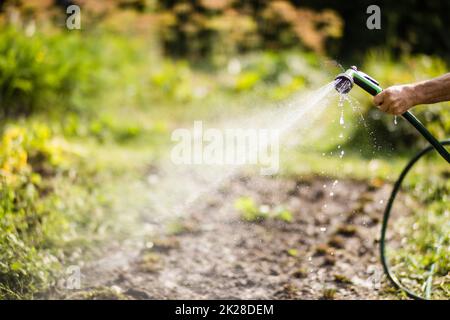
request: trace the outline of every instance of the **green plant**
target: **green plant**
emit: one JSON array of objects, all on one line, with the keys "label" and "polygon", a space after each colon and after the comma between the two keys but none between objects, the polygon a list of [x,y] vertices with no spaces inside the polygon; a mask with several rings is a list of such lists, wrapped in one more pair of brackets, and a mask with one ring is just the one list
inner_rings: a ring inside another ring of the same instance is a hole
[{"label": "green plant", "polygon": [[341,284],[348,285],[352,284],[352,281],[350,279],[343,275],[339,274],[335,274],[334,277],[334,281]]},{"label": "green plant", "polygon": [[192,76],[191,70],[188,63],[182,61],[164,60],[160,67],[153,71],[150,76],[150,85],[156,96],[162,95],[166,99],[182,102],[190,101],[193,97]]},{"label": "green plant", "polygon": [[58,261],[54,255],[44,248],[48,241],[64,229],[65,223],[64,219],[55,209],[55,203],[58,199],[49,195],[48,187],[42,182],[42,175],[51,175],[64,167],[66,150],[52,137],[48,128],[42,125],[36,125],[30,129],[16,126],[8,127],[3,133],[0,144],[0,298],[18,298],[27,296],[47,285],[52,274],[58,270]]},{"label": "green plant", "polygon": [[51,113],[55,109],[59,109],[80,107],[80,97],[88,93],[92,93],[92,87],[95,80],[95,73],[96,59],[83,44],[81,36],[73,34],[57,34],[49,36],[38,33],[28,34],[16,27],[6,26],[0,34],[0,112],[5,116],[13,116],[31,113],[38,110],[45,110]]},{"label": "green plant", "polygon": [[337,291],[335,288],[325,288],[324,290],[323,288],[322,298],[326,300],[331,300],[335,299]]},{"label": "green plant", "polygon": [[450,244],[450,230],[448,204],[448,196],[450,189],[450,183],[446,176],[446,170],[437,175],[427,172],[428,176],[422,180],[406,179],[406,187],[411,197],[409,201],[415,203],[412,212],[406,215],[401,215],[393,226],[393,233],[396,237],[393,242],[401,240],[401,245],[388,245],[388,255],[391,265],[395,267],[395,273],[401,280],[407,288],[417,294],[430,298],[443,298],[448,297],[450,285],[450,259],[448,253],[448,248]]},{"label": "green plant", "polygon": [[261,210],[257,207],[253,199],[249,197],[240,197],[242,198],[238,198],[235,202],[235,207],[240,213],[243,220],[250,222],[254,222],[261,221],[267,218],[268,214],[268,213]]},{"label": "green plant", "polygon": [[240,66],[233,75],[233,84],[232,89],[236,92],[246,92],[258,88],[265,88],[265,96],[272,100],[281,100],[287,98],[296,92],[310,85],[318,84],[326,80],[326,73],[318,68],[318,60],[317,56],[307,53],[299,51],[294,51],[276,52],[267,51],[250,55],[233,60],[233,63]]},{"label": "green plant", "polygon": [[240,213],[243,220],[251,222],[257,221],[261,221],[269,217],[278,220],[288,223],[292,222],[293,218],[292,213],[288,210],[281,206],[279,206],[272,212],[269,207],[265,205],[262,205],[258,207],[254,200],[250,197],[239,197],[235,202],[234,206]]},{"label": "green plant", "polygon": [[289,223],[293,221],[293,217],[292,213],[288,210],[282,207],[278,207],[276,211],[275,212],[275,218],[282,221]]}]

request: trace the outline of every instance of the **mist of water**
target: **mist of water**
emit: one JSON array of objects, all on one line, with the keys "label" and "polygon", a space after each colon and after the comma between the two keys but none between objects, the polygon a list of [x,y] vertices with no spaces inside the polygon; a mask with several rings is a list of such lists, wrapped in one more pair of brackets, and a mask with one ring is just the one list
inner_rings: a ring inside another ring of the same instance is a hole
[{"label": "mist of water", "polygon": [[[200,199],[210,193],[215,193],[219,187],[249,165],[174,165],[168,157],[161,161],[156,170],[149,175],[148,180],[150,186],[149,195],[150,204],[149,211],[149,220],[156,223],[169,218],[178,217],[187,213],[187,209]],[[220,123],[208,124],[208,126],[224,129],[231,128],[248,128],[278,130],[281,145],[295,145],[308,138],[308,131],[312,130],[312,125],[323,113],[329,104],[328,99],[334,90],[334,81],[324,86],[314,91],[296,95],[291,99],[273,108],[265,108],[256,114],[246,115]],[[288,134],[295,131],[295,140],[289,139]],[[266,148],[263,144],[252,148]],[[249,152],[256,152],[259,150],[252,150]]]}]

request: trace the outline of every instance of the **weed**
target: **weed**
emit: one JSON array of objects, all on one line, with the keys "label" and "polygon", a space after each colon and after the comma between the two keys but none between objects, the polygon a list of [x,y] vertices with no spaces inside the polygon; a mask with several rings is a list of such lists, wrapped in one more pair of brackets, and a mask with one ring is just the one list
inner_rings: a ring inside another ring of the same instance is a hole
[{"label": "weed", "polygon": [[162,266],[162,260],[160,255],[154,252],[150,251],[143,253],[138,264],[140,271],[152,273],[161,270]]},{"label": "weed", "polygon": [[165,237],[167,238],[162,238],[154,239],[147,248],[148,247],[152,249],[154,251],[164,253],[174,249],[179,249],[180,245],[179,241],[174,237]]},{"label": "weed", "polygon": [[322,294],[322,298],[325,300],[334,300],[337,292],[335,288],[324,288]]},{"label": "weed", "polygon": [[262,205],[258,207],[253,199],[249,197],[241,197],[235,201],[235,207],[241,214],[242,219],[248,222],[259,222],[266,219],[270,217],[274,219],[289,223],[293,222],[293,216],[291,212],[283,207],[279,206],[274,210],[276,211],[271,211],[269,206],[265,205]]},{"label": "weed", "polygon": [[170,235],[179,235],[188,233],[192,233],[196,232],[197,228],[194,224],[193,222],[178,219],[171,222],[167,225],[167,234]]},{"label": "weed", "polygon": [[283,299],[292,299],[298,297],[299,293],[299,291],[298,287],[293,284],[289,283],[286,283],[277,293],[276,291],[276,296]]},{"label": "weed", "polygon": [[347,285],[352,284],[352,281],[345,276],[344,275],[336,274],[334,276],[334,281],[338,283]]},{"label": "weed", "polygon": [[298,257],[299,253],[300,252],[296,249],[292,248],[287,250],[287,254],[292,257]]},{"label": "weed", "polygon": [[78,292],[70,296],[68,296],[72,299],[93,300],[128,300],[128,297],[122,293],[120,289],[116,285],[111,287],[99,287],[86,291]]},{"label": "weed", "polygon": [[235,208],[240,212],[242,219],[248,222],[259,222],[267,218],[268,214],[267,213],[260,210],[256,205],[253,199],[249,197],[241,197],[235,201]]},{"label": "weed", "polygon": [[64,169],[65,157],[65,151],[61,148],[61,144],[55,143],[47,127],[41,125],[30,129],[16,126],[12,126],[6,129],[0,142],[0,197],[0,265],[0,298],[10,298],[25,297],[45,287],[53,273],[58,271],[59,265],[57,258],[44,247],[60,233],[66,231],[67,221],[63,215],[57,210],[57,204],[60,199],[47,189],[42,181],[42,175],[51,175]]},{"label": "weed", "polygon": [[281,207],[278,207],[275,213],[275,219],[277,219],[287,223],[291,223],[293,221],[293,217],[292,213],[288,210]]},{"label": "weed", "polygon": [[339,226],[336,232],[336,233],[347,237],[351,237],[356,235],[357,231],[357,227],[353,225],[345,224],[347,225],[343,225]]}]

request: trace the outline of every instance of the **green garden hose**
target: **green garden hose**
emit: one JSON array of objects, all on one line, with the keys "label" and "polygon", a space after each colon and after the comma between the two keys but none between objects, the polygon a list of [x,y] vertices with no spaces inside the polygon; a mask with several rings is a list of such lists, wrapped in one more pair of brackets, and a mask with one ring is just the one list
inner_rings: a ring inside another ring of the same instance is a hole
[{"label": "green garden hose", "polygon": [[[400,175],[395,184],[384,212],[382,223],[380,242],[380,256],[384,271],[389,280],[399,289],[404,291],[410,297],[416,299],[424,299],[429,297],[431,284],[430,282],[427,287],[427,297],[422,297],[417,295],[402,285],[401,281],[393,274],[387,261],[385,252],[386,244],[386,234],[391,211],[396,196],[404,179],[410,170],[419,159],[430,151],[434,149],[438,152],[443,159],[450,163],[450,154],[443,145],[450,145],[450,140],[438,141],[412,113],[408,111],[401,115],[431,144],[413,157],[403,170]],[[335,87],[338,92],[342,94],[347,94],[352,88],[355,83],[370,94],[374,96],[383,90],[377,81],[366,74],[360,71],[355,67],[352,67],[345,72],[337,76],[335,80]]]},{"label": "green garden hose", "polygon": [[[391,270],[388,262],[386,256],[386,235],[387,229],[392,207],[395,200],[397,194],[401,187],[403,181],[406,176],[411,169],[418,160],[423,156],[434,149],[434,147],[430,145],[421,151],[412,158],[405,167],[402,171],[399,177],[395,183],[387,204],[383,215],[381,232],[380,241],[380,256],[384,271],[388,278],[394,285],[397,288],[405,292],[410,298],[417,299],[426,299],[418,295],[417,295],[402,285],[401,281],[395,276]],[[450,145],[450,139],[439,142],[442,145]]]}]

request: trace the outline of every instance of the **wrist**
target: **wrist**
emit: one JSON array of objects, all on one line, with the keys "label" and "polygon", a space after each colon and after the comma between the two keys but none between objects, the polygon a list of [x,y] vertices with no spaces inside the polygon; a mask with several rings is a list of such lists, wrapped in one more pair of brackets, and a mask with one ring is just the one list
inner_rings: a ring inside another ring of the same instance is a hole
[{"label": "wrist", "polygon": [[421,104],[423,99],[423,94],[419,85],[417,84],[409,84],[411,85],[407,85],[407,92],[409,97],[410,97],[409,101],[410,107],[412,107]]}]

